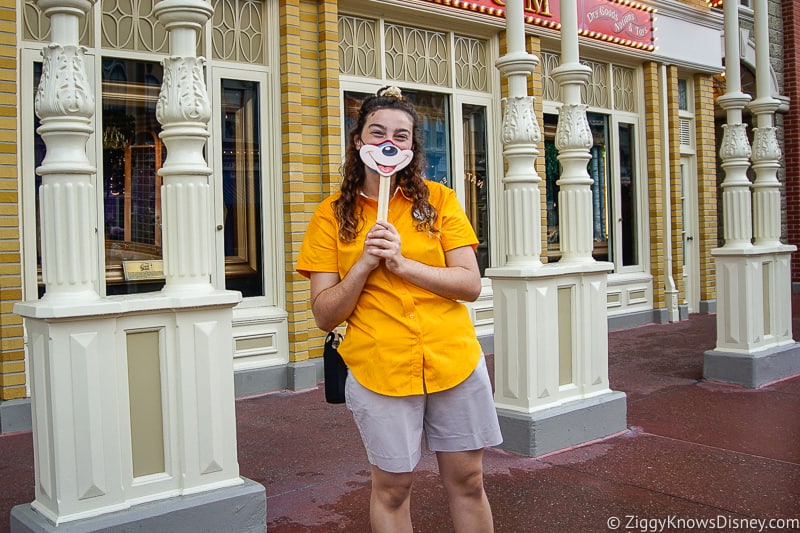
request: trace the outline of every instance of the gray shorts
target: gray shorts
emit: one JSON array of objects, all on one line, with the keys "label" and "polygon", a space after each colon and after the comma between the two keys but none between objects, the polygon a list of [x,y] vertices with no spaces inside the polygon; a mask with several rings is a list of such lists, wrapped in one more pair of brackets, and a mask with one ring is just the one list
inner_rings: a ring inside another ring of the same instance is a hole
[{"label": "gray shorts", "polygon": [[347,404],[359,429],[370,463],[387,472],[400,473],[413,471],[421,456],[421,441],[424,428],[427,448],[435,452],[471,451],[500,444],[502,440],[489,377],[484,357],[482,355],[477,367],[465,381],[450,389],[436,393],[398,397],[382,395],[366,389],[350,374],[347,379],[345,390]]}]

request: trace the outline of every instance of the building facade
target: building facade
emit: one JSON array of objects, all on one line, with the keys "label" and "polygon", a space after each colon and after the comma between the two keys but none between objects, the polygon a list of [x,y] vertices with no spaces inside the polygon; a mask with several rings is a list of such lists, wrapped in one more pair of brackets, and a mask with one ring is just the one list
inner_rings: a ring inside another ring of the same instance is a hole
[{"label": "building facade", "polygon": [[[234,372],[237,396],[313,386],[320,379],[323,333],[317,329],[310,311],[309,284],[292,270],[306,226],[317,203],[337,188],[346,134],[361,98],[385,85],[397,85],[415,102],[424,118],[428,176],[455,189],[479,237],[478,258],[482,272],[505,259],[501,128],[504,82],[494,65],[505,49],[503,1],[464,2],[453,0],[233,0],[211,3],[215,12],[202,34],[197,54],[206,58],[205,73],[212,109],[206,156],[211,168],[214,269],[210,280],[216,288],[240,291],[244,299],[233,311]],[[723,66],[723,13],[703,0],[582,1],[581,60],[592,72],[582,95],[592,133],[593,258],[614,265],[608,277],[607,308],[611,328],[686,319],[690,313],[715,312],[716,294],[713,249],[720,245],[720,173],[715,120]],[[96,203],[89,208],[96,221],[100,296],[130,295],[161,290],[161,166],[167,157],[155,111],[164,72],[160,62],[168,53],[167,34],[152,14],[153,0],[95,1],[79,32],[95,97],[94,132],[86,149],[95,168]],[[45,155],[35,108],[38,82],[42,74],[42,51],[50,42],[50,24],[34,0],[0,3],[3,37],[0,68],[0,306],[0,432],[25,428],[26,399],[30,396],[25,327],[13,304],[42,297],[39,210],[59,208],[39,204],[37,171]],[[529,86],[543,134],[535,164],[541,183],[542,261],[560,260],[556,126],[562,95],[552,73],[559,64],[558,1],[526,1],[526,48],[540,59]],[[486,277],[481,297],[469,306],[478,336],[490,350],[493,331],[492,281]],[[775,93],[781,95],[783,57],[774,57]],[[787,236],[793,236],[792,201],[784,201]],[[747,22],[753,13],[742,5],[743,42],[748,43]],[[751,48],[743,47],[741,62],[753,66]],[[787,64],[792,69],[793,48],[786,48]],[[779,1],[769,4],[778,16]],[[789,198],[797,191],[787,184]]]}]

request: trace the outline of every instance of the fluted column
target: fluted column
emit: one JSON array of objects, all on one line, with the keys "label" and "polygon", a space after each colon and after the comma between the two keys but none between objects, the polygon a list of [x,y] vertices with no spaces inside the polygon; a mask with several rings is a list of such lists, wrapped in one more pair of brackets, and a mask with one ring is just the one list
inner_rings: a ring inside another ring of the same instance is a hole
[{"label": "fluted column", "polygon": [[751,247],[752,231],[751,200],[750,182],[747,177],[751,150],[746,132],[746,125],[742,123],[742,110],[751,98],[741,91],[740,57],[738,11],[738,2],[726,2],[724,6],[725,25],[726,93],[718,99],[718,103],[727,113],[727,122],[723,127],[724,132],[720,154],[725,175],[722,185],[724,248],[747,248]]},{"label": "fluted column", "polygon": [[96,171],[87,158],[86,144],[93,131],[92,122],[95,105],[94,95],[87,78],[83,47],[79,46],[79,20],[92,5],[89,0],[39,0],[38,5],[52,21],[52,42],[43,49],[43,70],[34,105],[36,114],[42,120],[38,131],[46,146],[46,156],[36,171],[42,178],[39,209],[42,245],[42,274],[45,287],[44,301],[52,302],[68,301],[76,303],[97,300],[98,258],[96,235],[96,196],[92,178]]},{"label": "fluted column", "polygon": [[[534,97],[527,94],[527,80],[539,62],[537,56],[527,53],[525,44],[524,21],[507,15],[507,53],[497,60],[496,64],[501,73],[508,78],[508,97],[502,100],[504,105],[502,133],[503,152],[509,169],[503,178],[506,221],[506,265],[533,266],[541,265],[541,213],[539,184],[541,180],[535,168],[535,161],[538,155],[538,144],[541,139],[541,130],[534,114]],[[522,10],[522,0],[512,0],[506,3],[506,14]]]},{"label": "fluted column", "polygon": [[169,294],[199,294],[212,292],[214,288],[211,283],[213,230],[211,216],[211,189],[209,181],[211,171],[206,162],[203,149],[209,135],[207,124],[211,117],[211,107],[204,80],[204,58],[196,56],[197,41],[200,30],[214,12],[208,0],[162,0],[155,5],[154,14],[169,32],[171,55],[163,60],[164,75],[155,115],[162,126],[160,136],[167,148],[167,158],[159,173],[163,177],[162,198],[164,271],[166,280],[163,292]]},{"label": "fluted column", "polygon": [[564,102],[560,108],[555,143],[559,151],[558,158],[562,166],[562,172],[558,183],[559,225],[560,245],[563,262],[592,262],[593,237],[592,230],[592,206],[591,179],[586,168],[591,156],[592,136],[586,114],[587,106],[581,103],[581,89],[589,79],[592,69],[579,63],[577,8],[574,2],[562,3],[561,12],[561,64],[552,71],[553,78],[560,84]]},{"label": "fluted column", "polygon": [[753,229],[756,246],[771,246],[780,245],[780,225],[781,221],[780,196],[780,184],[777,178],[781,154],[774,125],[774,114],[781,103],[770,95],[770,66],[768,29],[768,8],[766,0],[754,0],[756,55],[756,81],[757,97],[749,106],[756,118],[757,126],[753,131],[754,136],[751,159],[756,178],[753,184]]}]

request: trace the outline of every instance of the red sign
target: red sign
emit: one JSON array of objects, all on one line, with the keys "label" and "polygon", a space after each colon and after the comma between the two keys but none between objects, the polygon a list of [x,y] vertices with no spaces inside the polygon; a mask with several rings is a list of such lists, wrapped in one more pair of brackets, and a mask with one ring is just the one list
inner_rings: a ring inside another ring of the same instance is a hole
[{"label": "red sign", "polygon": [[[654,50],[653,19],[654,8],[633,0],[576,0],[578,15],[578,34],[608,42],[646,50]],[[525,19],[525,23],[551,28],[560,29],[560,0],[523,0]],[[428,0],[438,4],[499,17],[505,17],[505,0]]]}]

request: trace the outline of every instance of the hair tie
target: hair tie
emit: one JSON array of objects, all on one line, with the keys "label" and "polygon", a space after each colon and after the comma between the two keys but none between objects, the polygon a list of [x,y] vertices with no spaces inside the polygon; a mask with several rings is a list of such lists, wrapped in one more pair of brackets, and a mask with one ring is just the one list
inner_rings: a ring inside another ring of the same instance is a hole
[{"label": "hair tie", "polygon": [[397,86],[390,86],[382,91],[381,96],[388,96],[400,99],[404,98],[401,91]]}]

